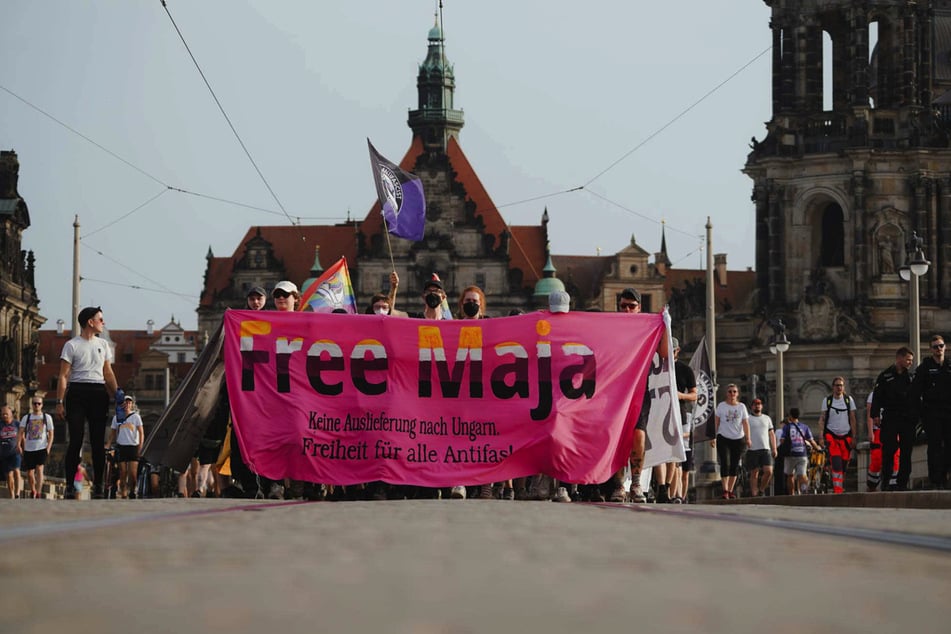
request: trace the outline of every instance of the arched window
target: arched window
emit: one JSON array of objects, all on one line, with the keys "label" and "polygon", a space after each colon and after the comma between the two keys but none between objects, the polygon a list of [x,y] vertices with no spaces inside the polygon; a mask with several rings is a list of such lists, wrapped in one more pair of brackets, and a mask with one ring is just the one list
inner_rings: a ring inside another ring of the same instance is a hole
[{"label": "arched window", "polygon": [[842,209],[837,203],[830,203],[823,210],[821,220],[820,249],[819,265],[825,267],[837,267],[844,266],[844,221]]}]

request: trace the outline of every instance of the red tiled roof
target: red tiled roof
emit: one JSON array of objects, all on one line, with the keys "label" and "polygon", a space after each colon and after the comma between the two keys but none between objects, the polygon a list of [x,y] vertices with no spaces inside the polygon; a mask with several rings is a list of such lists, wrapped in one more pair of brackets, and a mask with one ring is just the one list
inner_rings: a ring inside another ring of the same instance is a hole
[{"label": "red tiled roof", "polygon": [[[722,286],[716,282],[714,292],[718,306],[726,301],[733,310],[741,309],[747,305],[756,289],[756,272],[751,270],[728,270],[727,275],[727,286]],[[701,269],[679,269],[673,268],[667,270],[664,282],[665,295],[670,299],[673,288],[685,288],[687,280],[705,282],[706,276],[706,271]]]},{"label": "red tiled roof", "polygon": [[564,282],[568,291],[579,299],[586,300],[595,298],[599,295],[603,280],[609,271],[614,260],[614,256],[553,255],[552,259],[556,270],[556,276]]},{"label": "red tiled roof", "polygon": [[321,265],[326,269],[342,256],[346,258],[351,267],[356,260],[356,228],[351,225],[312,225],[258,226],[250,227],[230,258],[210,258],[205,288],[200,301],[200,306],[211,306],[216,294],[230,287],[234,266],[244,255],[247,242],[259,235],[271,244],[275,258],[282,262],[288,278],[298,285],[310,277],[310,271],[314,261],[315,248],[319,245]]}]

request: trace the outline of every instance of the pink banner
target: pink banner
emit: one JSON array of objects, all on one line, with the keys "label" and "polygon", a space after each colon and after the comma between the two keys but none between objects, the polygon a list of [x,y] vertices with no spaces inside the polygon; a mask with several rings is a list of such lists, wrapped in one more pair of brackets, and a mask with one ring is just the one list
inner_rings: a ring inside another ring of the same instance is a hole
[{"label": "pink banner", "polygon": [[268,477],[345,485],[376,480],[433,487],[485,483],[544,472],[567,483],[605,482],[628,458],[652,360],[665,329],[663,315],[537,312],[518,316],[475,321],[430,321],[383,316],[228,310],[225,316],[226,379],[235,429],[243,456],[255,472]]}]

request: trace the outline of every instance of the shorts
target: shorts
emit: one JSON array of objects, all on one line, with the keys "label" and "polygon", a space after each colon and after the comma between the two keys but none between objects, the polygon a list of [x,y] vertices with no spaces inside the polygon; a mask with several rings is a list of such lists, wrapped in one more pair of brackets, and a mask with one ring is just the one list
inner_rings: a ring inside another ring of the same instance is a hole
[{"label": "shorts", "polygon": [[76,493],[82,493],[84,488],[84,481],[74,481],[73,484],[73,491]]},{"label": "shorts", "polygon": [[15,451],[13,453],[0,457],[0,477],[6,478],[7,475],[12,471],[19,470],[21,465],[21,455]]},{"label": "shorts", "polygon": [[747,451],[745,458],[747,469],[753,469],[773,466],[773,458],[770,449],[762,449],[760,450],[751,450]]},{"label": "shorts", "polygon": [[216,464],[222,446],[218,445],[213,447],[209,447],[204,445],[199,445],[196,456],[200,465]]},{"label": "shorts", "polygon": [[685,453],[685,459],[680,465],[685,472],[689,472],[694,470],[695,466],[693,454],[694,452],[691,450],[687,450]]},{"label": "shorts", "polygon": [[30,471],[36,468],[36,467],[45,465],[49,454],[46,448],[34,451],[27,451],[23,454],[22,461],[22,469],[25,471]]},{"label": "shorts", "polygon": [[117,445],[116,452],[117,462],[122,463],[133,462],[137,462],[139,458],[138,451],[138,445]]},{"label": "shorts", "polygon": [[808,457],[804,456],[792,456],[784,458],[784,472],[787,476],[792,475],[803,477],[805,477],[807,473]]}]

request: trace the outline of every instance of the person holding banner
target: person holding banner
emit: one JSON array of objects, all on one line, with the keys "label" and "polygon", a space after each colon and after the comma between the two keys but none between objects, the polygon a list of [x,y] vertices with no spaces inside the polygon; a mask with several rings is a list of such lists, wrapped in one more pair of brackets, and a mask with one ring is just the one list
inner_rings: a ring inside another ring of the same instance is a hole
[{"label": "person holding banner", "polygon": [[[616,486],[610,497],[610,502],[623,502],[627,499],[634,503],[643,503],[647,501],[641,483],[641,475],[646,445],[646,430],[649,418],[650,402],[650,390],[645,390],[641,411],[636,425],[633,443],[629,461],[632,481],[629,493],[624,490],[622,473],[615,474]],[[619,295],[617,301],[618,312],[629,314],[637,314],[641,312],[641,296],[635,288],[626,288]],[[661,347],[665,346],[667,342],[662,340]],[[666,356],[666,350],[662,353]]]},{"label": "person holding banner", "polygon": [[723,480],[723,499],[736,499],[733,491],[739,471],[740,460],[751,444],[751,438],[748,412],[745,405],[739,401],[739,391],[736,384],[728,384],[726,391],[726,399],[717,406],[715,420],[717,435],[713,442],[717,450],[718,459],[721,466],[721,476]]}]

